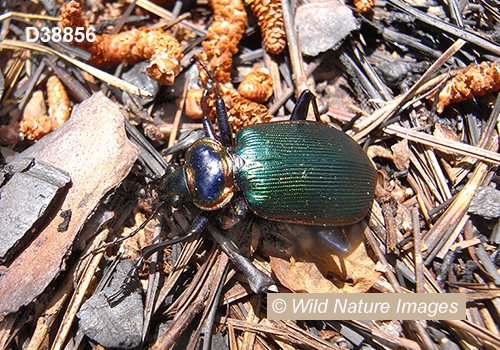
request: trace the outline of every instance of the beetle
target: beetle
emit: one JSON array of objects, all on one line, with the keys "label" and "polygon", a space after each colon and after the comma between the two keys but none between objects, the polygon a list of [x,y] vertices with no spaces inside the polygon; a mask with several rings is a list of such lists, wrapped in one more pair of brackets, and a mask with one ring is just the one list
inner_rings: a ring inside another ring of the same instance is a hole
[{"label": "beetle", "polygon": [[270,220],[319,225],[344,225],[354,223],[362,219],[370,209],[374,196],[377,173],[372,163],[362,148],[346,134],[324,123],[305,120],[310,102],[318,117],[317,106],[313,95],[308,89],[302,93],[289,121],[251,125],[243,128],[237,133],[234,141],[228,124],[226,110],[217,84],[211,74],[202,100],[203,109],[207,108],[205,100],[209,91],[213,89],[216,96],[216,116],[220,133],[220,140],[216,137],[205,110],[203,120],[205,137],[191,145],[186,154],[184,166],[171,171],[164,178],[159,191],[176,208],[190,201],[205,212],[219,211],[234,202],[236,198],[242,198],[252,213]]},{"label": "beetle", "polygon": [[[165,246],[188,239],[208,228],[211,233],[215,229],[211,222],[223,212],[231,210],[241,216],[250,211],[259,216],[270,220],[313,225],[330,226],[351,224],[361,220],[368,212],[371,207],[374,196],[377,173],[372,163],[362,148],[346,134],[322,122],[305,120],[311,102],[318,120],[318,111],[314,96],[308,89],[302,93],[288,121],[253,125],[242,128],[236,135],[234,140],[218,85],[212,74],[202,62],[198,60],[209,76],[202,99],[204,137],[191,145],[185,155],[185,164],[180,167],[169,166],[159,185],[158,191],[162,199],[176,209],[191,201],[201,210],[185,236],[145,248],[142,253],[143,258],[135,265],[140,266],[144,259]],[[212,89],[215,93],[216,118],[220,137],[217,137],[206,113],[206,98]],[[340,244],[321,229],[318,238],[335,248]],[[128,279],[137,278],[133,271]]]}]

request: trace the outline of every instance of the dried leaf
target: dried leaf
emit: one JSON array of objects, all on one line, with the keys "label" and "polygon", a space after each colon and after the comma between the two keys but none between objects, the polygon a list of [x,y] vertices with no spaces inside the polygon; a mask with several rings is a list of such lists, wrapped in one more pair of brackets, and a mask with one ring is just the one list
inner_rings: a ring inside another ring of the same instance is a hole
[{"label": "dried leaf", "polygon": [[273,82],[268,70],[266,68],[259,65],[256,65],[250,73],[245,76],[245,77],[238,87],[238,91],[241,96],[247,99],[257,103],[263,103],[267,101],[271,96],[273,92]]},{"label": "dried leaf", "polygon": [[370,159],[377,157],[388,159],[392,161],[394,161],[394,155],[386,148],[382,146],[376,145],[372,145],[368,147],[367,154]]},{"label": "dried leaf", "polygon": [[399,171],[403,171],[409,169],[410,159],[410,151],[408,147],[408,143],[407,139],[402,139],[401,141],[390,147],[393,153],[393,160],[396,167]]},{"label": "dried leaf", "polygon": [[47,115],[47,109],[44,96],[42,90],[38,90],[33,92],[32,96],[28,102],[23,112],[23,118],[29,118],[34,116]]},{"label": "dried leaf", "polygon": [[373,286],[381,275],[375,271],[375,264],[368,254],[362,236],[361,225],[354,225],[346,228],[353,230],[349,234],[348,238],[352,246],[357,248],[346,257],[342,258],[335,255],[332,255],[321,260],[312,257],[307,261],[296,261],[293,257],[288,261],[282,258],[270,256],[270,259],[273,272],[282,285],[294,292],[321,293],[333,293],[337,292],[354,293],[361,293],[365,292]]},{"label": "dried leaf", "polygon": [[[462,141],[460,139],[452,129],[451,127],[437,123],[436,123],[434,127],[433,135],[442,139],[450,140],[453,141],[458,142]],[[451,156],[455,159],[459,158],[463,157],[459,155],[456,152],[444,150],[438,149],[440,150],[437,150],[439,153]]]}]

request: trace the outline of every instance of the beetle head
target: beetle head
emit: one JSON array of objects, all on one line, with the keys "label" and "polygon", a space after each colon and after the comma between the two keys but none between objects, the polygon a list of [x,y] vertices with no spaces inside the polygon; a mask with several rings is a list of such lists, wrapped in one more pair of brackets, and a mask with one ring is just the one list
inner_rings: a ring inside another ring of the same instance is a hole
[{"label": "beetle head", "polygon": [[191,201],[187,188],[184,173],[182,168],[172,168],[168,167],[167,172],[160,181],[159,185],[158,190],[161,195],[162,200],[166,200],[175,208],[179,208],[185,203]]}]

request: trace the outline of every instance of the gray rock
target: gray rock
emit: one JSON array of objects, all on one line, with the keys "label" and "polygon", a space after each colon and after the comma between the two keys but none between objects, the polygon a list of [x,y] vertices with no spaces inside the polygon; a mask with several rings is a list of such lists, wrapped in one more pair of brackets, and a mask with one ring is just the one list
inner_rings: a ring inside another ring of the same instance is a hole
[{"label": "gray rock", "polygon": [[494,219],[500,217],[500,191],[488,186],[483,187],[479,187],[476,193],[472,199],[470,205],[469,209],[469,213],[481,216],[489,220]]},{"label": "gray rock", "polygon": [[[148,98],[141,97],[135,96],[138,101],[144,106],[152,102],[156,96],[160,88],[159,83],[148,75],[146,69],[149,63],[146,60],[141,62],[137,63],[129,70],[122,75],[122,79],[136,86],[142,90],[147,91],[152,93],[152,97]],[[126,101],[131,99],[130,95],[126,92],[123,92],[123,104],[127,105]]]},{"label": "gray rock", "polygon": [[359,24],[348,7],[337,1],[329,1],[327,2],[317,2],[305,4],[299,7],[296,12],[295,19],[295,23],[298,33],[301,49],[304,54],[311,56],[316,56],[320,53],[332,49],[338,48],[344,39],[354,30],[359,29]]},{"label": "gray rock", "polygon": [[119,302],[111,304],[108,302],[107,298],[117,291],[126,277],[133,264],[130,260],[125,260],[119,264],[111,282],[110,286],[95,294],[83,304],[76,316],[80,319],[79,325],[85,335],[105,348],[119,348],[130,349],[138,347],[140,345],[142,337],[144,307],[140,291],[136,290],[125,296]]}]

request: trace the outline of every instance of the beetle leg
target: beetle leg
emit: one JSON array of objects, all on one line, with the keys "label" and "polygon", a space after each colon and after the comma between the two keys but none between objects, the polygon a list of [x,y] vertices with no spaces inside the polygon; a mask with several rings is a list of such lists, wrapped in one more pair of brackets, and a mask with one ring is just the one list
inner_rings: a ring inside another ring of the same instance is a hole
[{"label": "beetle leg", "polygon": [[310,103],[312,103],[314,113],[317,121],[320,121],[318,108],[317,105],[316,98],[311,91],[307,89],[302,92],[290,116],[290,120],[306,120],[309,108]]},{"label": "beetle leg", "polygon": [[153,254],[171,245],[186,241],[196,236],[202,232],[207,226],[209,222],[208,218],[199,214],[193,221],[186,235],[167,241],[151,245],[144,248],[141,253],[143,258],[147,259]]},{"label": "beetle leg", "polygon": [[350,243],[343,230],[333,227],[321,227],[316,233],[319,240],[326,246],[332,249],[333,252],[340,256],[347,256],[351,251],[352,247]]},{"label": "beetle leg", "polygon": [[341,257],[346,256],[351,253],[352,247],[350,242],[345,233],[343,228],[339,226],[327,226],[293,223],[287,223],[286,226],[290,235],[286,236],[288,238],[292,238],[296,248],[300,251],[299,256],[304,251],[313,256],[320,256],[334,254]]},{"label": "beetle leg", "polygon": [[225,230],[230,228],[240,222],[247,216],[248,210],[245,200],[242,198],[238,198],[237,200],[233,201],[229,207],[220,215],[219,214],[218,220],[221,228]]},{"label": "beetle leg", "polygon": [[206,129],[195,129],[184,132],[180,134],[177,143],[173,145],[162,151],[163,155],[171,155],[179,153],[185,151],[191,147],[195,142],[200,140],[206,137],[211,137],[207,135]]},{"label": "beetle leg", "polygon": [[119,289],[111,295],[106,297],[107,302],[112,306],[116,304],[133,291],[138,287],[139,283],[139,272],[142,267],[144,262],[144,258],[142,256],[133,266],[122,283]]},{"label": "beetle leg", "polygon": [[191,226],[186,235],[167,241],[145,247],[140,254],[142,255],[129,272],[123,282],[120,288],[113,294],[107,297],[108,304],[115,304],[132,291],[138,282],[139,276],[139,272],[143,265],[145,260],[149,258],[153,254],[171,245],[185,241],[186,241],[199,234],[207,227],[209,221],[206,217],[199,215],[194,220],[191,225]]},{"label": "beetle leg", "polygon": [[270,286],[274,285],[274,281],[263,272],[255,267],[248,258],[240,254],[236,248],[229,239],[222,234],[213,224],[209,224],[208,229],[221,248],[229,257],[236,267],[247,277],[250,287],[254,293],[258,294],[262,292],[266,292]]}]

